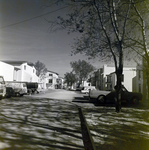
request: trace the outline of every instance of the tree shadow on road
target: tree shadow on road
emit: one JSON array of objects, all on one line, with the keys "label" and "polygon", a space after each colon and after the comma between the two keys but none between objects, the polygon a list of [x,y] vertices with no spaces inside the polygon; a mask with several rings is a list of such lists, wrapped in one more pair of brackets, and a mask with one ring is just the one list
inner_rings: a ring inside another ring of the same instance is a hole
[{"label": "tree shadow on road", "polygon": [[8,149],[14,149],[18,150],[27,149],[50,149],[55,150],[59,149],[66,150],[78,150],[83,149],[83,144],[81,131],[80,124],[80,120],[78,114],[78,110],[74,105],[69,103],[67,104],[60,100],[43,99],[41,100],[34,98],[29,99],[31,100],[21,101],[21,99],[17,105],[15,100],[11,99],[7,105],[3,106],[3,109],[0,109],[1,111],[0,115],[0,119],[3,120],[0,124],[0,140],[8,144]]}]

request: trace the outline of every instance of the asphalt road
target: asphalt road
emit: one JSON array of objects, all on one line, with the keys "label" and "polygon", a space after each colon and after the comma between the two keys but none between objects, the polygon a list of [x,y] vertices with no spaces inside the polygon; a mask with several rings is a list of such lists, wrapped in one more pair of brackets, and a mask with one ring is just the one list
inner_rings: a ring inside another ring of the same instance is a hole
[{"label": "asphalt road", "polygon": [[50,150],[78,150],[84,149],[83,146],[82,136],[81,132],[79,115],[78,114],[78,106],[81,107],[85,116],[94,141],[97,150],[149,150],[149,111],[146,106],[141,104],[137,106],[123,105],[121,113],[116,113],[113,105],[102,105],[93,101],[89,102],[89,100],[84,95],[74,91],[56,90],[50,90],[42,93],[30,96],[26,96],[19,98],[15,97],[8,99],[4,99],[0,101],[0,149],[5,150]]}]

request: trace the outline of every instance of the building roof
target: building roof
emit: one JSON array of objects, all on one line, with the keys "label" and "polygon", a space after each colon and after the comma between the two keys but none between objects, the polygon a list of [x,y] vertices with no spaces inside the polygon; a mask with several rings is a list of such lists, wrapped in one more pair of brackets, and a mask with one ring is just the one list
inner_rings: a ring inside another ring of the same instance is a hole
[{"label": "building roof", "polygon": [[57,75],[60,75],[58,73],[48,70],[46,71],[49,72],[53,73]]},{"label": "building roof", "polygon": [[16,65],[20,65],[24,63],[27,63],[27,61],[8,61],[2,60],[2,62],[4,62],[14,66]]},{"label": "building roof", "polygon": [[27,63],[29,66],[33,67],[35,65],[33,63],[25,61],[10,61],[12,60],[6,61],[8,60],[4,61],[6,60],[1,61],[14,66],[22,65],[20,64]]}]

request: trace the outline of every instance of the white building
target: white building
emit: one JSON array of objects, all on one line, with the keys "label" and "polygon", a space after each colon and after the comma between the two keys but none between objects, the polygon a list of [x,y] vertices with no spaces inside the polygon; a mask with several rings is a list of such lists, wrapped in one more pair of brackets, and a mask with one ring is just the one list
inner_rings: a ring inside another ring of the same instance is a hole
[{"label": "white building", "polygon": [[133,79],[133,91],[136,92],[141,92],[143,95],[143,75],[142,66],[140,65],[138,65],[136,69],[136,75]]},{"label": "white building", "polygon": [[[115,85],[116,85],[116,80],[117,82],[115,71],[115,67],[106,65],[105,64],[101,70],[103,71],[99,73],[101,73],[100,83],[101,85],[101,90],[113,90]],[[136,75],[136,68],[134,67],[123,67],[123,74],[124,76],[122,84],[130,91],[132,91],[132,80]]]},{"label": "white building", "polygon": [[3,76],[5,81],[13,81],[14,79],[14,71],[15,67],[11,65],[4,62],[0,61],[0,76]]},{"label": "white building", "polygon": [[45,76],[45,77],[42,82],[43,82],[43,88],[46,89],[51,89],[49,88],[53,89],[57,88],[58,84],[57,81],[59,78],[59,74],[55,72],[51,71],[48,70]]},{"label": "white building", "polygon": [[29,63],[26,61],[3,61],[2,63],[1,61],[0,67],[2,68],[1,71],[4,75],[3,74],[5,81],[12,81],[29,82],[39,82],[39,79],[37,75],[36,74],[36,70],[34,66],[30,63]]},{"label": "white building", "polygon": [[103,90],[107,90],[107,75],[108,75],[113,72],[115,72],[115,67],[111,66],[109,66],[106,64],[104,64],[102,69],[100,70],[102,71],[101,74],[101,81],[100,82],[102,91]]},{"label": "white building", "polygon": [[[128,91],[133,91],[133,79],[136,75],[136,68],[128,67],[124,67],[123,70],[123,80],[122,84],[125,86]],[[112,72],[114,73],[109,73],[111,74],[107,75],[107,90],[113,90],[115,85],[116,85],[116,81],[117,81],[115,72]]]}]

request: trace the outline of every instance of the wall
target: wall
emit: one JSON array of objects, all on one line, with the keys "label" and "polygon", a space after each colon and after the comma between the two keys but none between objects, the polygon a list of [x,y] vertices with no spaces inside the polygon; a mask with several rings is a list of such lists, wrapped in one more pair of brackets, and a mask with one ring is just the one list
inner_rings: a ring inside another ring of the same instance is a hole
[{"label": "wall", "polygon": [[16,81],[27,82],[39,82],[39,79],[37,75],[36,76],[36,71],[34,67],[35,66],[31,66],[26,63],[24,63],[18,66],[15,66],[21,69],[15,72],[17,73],[14,74],[18,74],[16,76]]},{"label": "wall", "polygon": [[[132,67],[134,68],[130,67],[124,67],[123,69],[124,81],[121,83],[124,85],[128,91],[133,91],[133,79],[136,75],[136,68]],[[112,73],[106,76],[110,79],[111,79],[108,83],[108,87],[105,89],[108,90],[111,88],[112,91],[114,88],[114,87],[116,84],[117,79],[116,78],[116,74],[114,73]],[[110,86],[111,84],[111,87]]]},{"label": "wall", "polygon": [[124,78],[124,82],[123,83],[127,90],[132,92],[133,88],[133,85],[132,87],[133,83],[132,81],[133,79],[136,75],[136,68],[131,68],[125,67],[123,70]]},{"label": "wall", "polygon": [[[46,73],[46,76],[43,82],[44,82],[43,87],[45,89],[50,89],[48,88],[54,89],[58,87],[56,87],[57,85],[57,79],[59,78],[57,73],[56,73],[49,71]],[[49,81],[50,81],[50,82],[49,83]]]},{"label": "wall", "polygon": [[102,79],[101,84],[102,82],[101,89],[102,90],[106,90],[107,88],[107,83],[106,85],[107,81],[107,75],[108,75],[113,72],[115,71],[115,67],[107,66],[109,65],[105,64],[103,66],[103,71],[101,81]]},{"label": "wall", "polygon": [[144,89],[143,86],[143,76],[142,65],[138,65],[136,69],[136,76],[133,80],[133,91],[136,92],[141,92],[143,94]]},{"label": "wall", "polygon": [[8,64],[0,61],[0,75],[3,76],[5,81],[13,81],[14,77],[14,66]]}]

